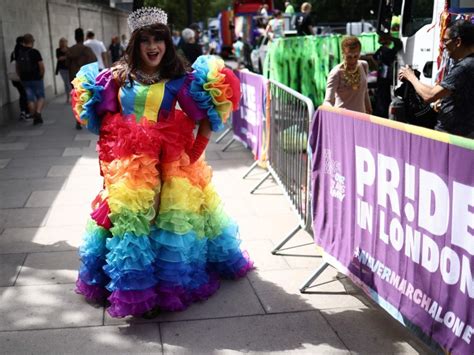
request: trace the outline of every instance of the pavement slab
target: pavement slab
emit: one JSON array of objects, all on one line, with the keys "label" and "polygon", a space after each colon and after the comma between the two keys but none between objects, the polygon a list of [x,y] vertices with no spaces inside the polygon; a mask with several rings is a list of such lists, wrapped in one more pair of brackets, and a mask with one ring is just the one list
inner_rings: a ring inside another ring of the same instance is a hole
[{"label": "pavement slab", "polygon": [[165,323],[161,325],[164,354],[233,354],[241,353],[264,354],[272,353],[311,354],[350,354],[347,348],[328,326],[326,321],[318,311],[261,316],[239,317],[224,319],[213,319],[197,321]]},{"label": "pavement slab", "polygon": [[[321,313],[333,329],[335,329],[338,335],[351,352],[355,354],[435,354],[427,348],[405,328],[380,309],[351,309],[334,309],[321,311]],[[354,324],[358,324],[362,326],[354,327]]]},{"label": "pavement slab", "polygon": [[12,143],[0,143],[0,151],[25,150],[28,145],[28,143],[22,142],[14,142]]},{"label": "pavement slab", "polygon": [[0,287],[6,287],[14,285],[27,254],[0,254]]},{"label": "pavement slab", "polygon": [[0,169],[2,169],[6,167],[11,160],[12,159],[0,159]]},{"label": "pavement slab", "polygon": [[28,190],[17,190],[9,186],[9,188],[4,188],[0,185],[0,209],[19,208],[24,207],[26,202],[32,192]]},{"label": "pavement slab", "polygon": [[12,167],[6,166],[8,167],[3,168],[0,175],[0,180],[6,180],[26,178],[32,179],[37,178],[42,178],[46,177],[48,172],[49,168],[48,166],[32,166]]},{"label": "pavement slab", "polygon": [[9,137],[25,137],[40,136],[44,134],[44,130],[29,130],[31,131],[23,130],[12,130],[6,135]]},{"label": "pavement slab", "polygon": [[235,281],[222,281],[219,290],[215,294],[205,301],[192,304],[189,308],[182,312],[164,312],[160,314],[155,318],[151,320],[129,317],[122,319],[112,318],[106,312],[105,319],[105,325],[115,324],[172,321],[181,321],[202,319],[225,318],[247,315],[253,315],[266,314],[260,302],[249,282],[246,278]]},{"label": "pavement slab", "polygon": [[0,288],[0,296],[2,301],[0,304],[0,331],[4,331],[58,328],[90,326],[94,326],[103,325],[103,307],[93,307],[86,302],[74,292],[75,284],[59,285],[21,286],[9,287],[5,289]]},{"label": "pavement slab", "polygon": [[298,289],[314,271],[313,269],[291,269],[287,270],[278,270],[262,271],[258,270],[248,276],[253,286],[267,313],[277,313],[298,311],[315,310],[338,308],[366,308],[367,306],[356,297],[357,291],[353,294],[349,294],[342,283],[337,280],[337,272],[332,269],[326,270],[315,283],[319,287],[311,289],[312,294],[301,294]]},{"label": "pavement slab", "polygon": [[135,324],[128,326],[112,326],[90,327],[13,332],[0,332],[0,344],[2,344],[2,354],[79,354],[77,355],[90,354],[162,354],[162,349],[158,324]]},{"label": "pavement slab", "polygon": [[49,212],[47,208],[25,208],[21,209],[0,209],[0,222],[3,216],[5,221],[1,227],[5,228],[12,227],[38,227],[43,226],[47,218],[48,212]]},{"label": "pavement slab", "polygon": [[[77,251],[67,251],[65,252],[60,252],[34,253],[28,254],[24,262],[15,284],[17,286],[47,285],[50,284],[70,284],[76,281],[80,263]],[[22,255],[20,254],[12,254],[15,255]]]},{"label": "pavement slab", "polygon": [[5,228],[0,235],[0,253],[17,253],[40,252],[73,251],[77,249],[82,240],[82,236],[86,226],[70,226],[52,227],[48,226],[37,228]]}]

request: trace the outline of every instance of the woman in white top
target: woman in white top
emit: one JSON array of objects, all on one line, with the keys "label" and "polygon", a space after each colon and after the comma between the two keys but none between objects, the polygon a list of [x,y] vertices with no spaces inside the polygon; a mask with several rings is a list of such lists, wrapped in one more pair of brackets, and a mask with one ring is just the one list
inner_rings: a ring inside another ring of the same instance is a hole
[{"label": "woman in white top", "polygon": [[282,14],[280,10],[274,10],[273,14],[274,18],[270,20],[266,29],[267,34],[272,40],[277,38],[284,37],[284,29],[285,31],[284,21],[282,18]]},{"label": "woman in white top", "polygon": [[367,77],[368,73],[368,62],[360,60],[361,44],[359,40],[353,36],[349,36],[344,38],[341,45],[344,61],[332,69],[328,77],[324,104],[369,114],[373,113],[368,93]]}]

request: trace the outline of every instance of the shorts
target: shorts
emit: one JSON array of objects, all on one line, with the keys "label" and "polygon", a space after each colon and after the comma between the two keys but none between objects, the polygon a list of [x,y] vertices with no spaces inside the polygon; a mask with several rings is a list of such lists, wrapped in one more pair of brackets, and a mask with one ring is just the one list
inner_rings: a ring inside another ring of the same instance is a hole
[{"label": "shorts", "polygon": [[45,98],[45,95],[44,84],[43,80],[32,80],[30,81],[22,81],[26,94],[28,103],[29,102],[34,102],[38,100],[38,99]]}]

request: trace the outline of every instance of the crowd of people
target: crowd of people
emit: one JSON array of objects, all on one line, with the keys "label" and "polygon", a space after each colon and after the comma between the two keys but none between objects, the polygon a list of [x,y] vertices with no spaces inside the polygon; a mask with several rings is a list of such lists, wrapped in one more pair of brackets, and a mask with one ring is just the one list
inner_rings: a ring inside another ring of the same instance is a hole
[{"label": "crowd of people", "polygon": [[[41,53],[34,47],[35,39],[30,33],[17,37],[15,47],[10,56],[10,65],[8,71],[8,76],[14,86],[18,91],[20,97],[19,101],[20,109],[20,120],[33,119],[33,125],[43,124],[42,111],[44,106],[45,94],[44,81],[45,67]],[[82,28],[76,28],[74,35],[76,44],[69,47],[67,38],[61,37],[55,52],[56,56],[55,74],[61,77],[66,95],[66,103],[70,102],[71,81],[83,65],[97,61],[100,69],[106,68],[121,58],[125,52],[126,46],[126,36],[122,34],[122,42],[118,36],[114,36],[107,50],[103,42],[96,39],[93,30],[88,30],[85,35]],[[81,129],[81,125],[76,125],[76,129]]]},{"label": "crowd of people", "polygon": [[[473,103],[465,94],[471,92],[472,87],[473,23],[466,21],[459,21],[446,32],[448,37],[443,40],[443,44],[451,59],[451,63],[442,82],[434,87],[429,87],[421,83],[416,72],[408,68],[402,68],[398,77],[404,82],[403,91],[410,94],[412,98],[405,98],[405,105],[416,102],[425,115],[421,120],[408,122],[470,137],[474,134]],[[380,47],[371,58],[377,69],[377,79],[373,97],[369,98],[368,81],[369,69],[366,61],[360,60],[361,52],[361,44],[356,37],[349,36],[342,41],[341,52],[344,61],[332,69],[328,76],[324,104],[340,107],[388,118],[392,95],[393,67],[397,54],[404,47],[399,39],[389,34],[379,35]],[[32,118],[35,125],[43,122],[42,114],[45,93],[43,80],[45,68],[41,54],[34,46],[35,39],[30,33],[17,38],[15,47],[10,56],[9,78],[19,93],[20,116],[22,120]],[[55,74],[61,76],[66,94],[66,102],[70,101],[71,80],[83,65],[97,61],[99,70],[108,68],[121,59],[125,53],[127,44],[125,35],[113,37],[108,49],[101,40],[96,39],[93,30],[84,31],[79,27],[75,32],[75,45],[69,47],[67,39],[61,37],[56,52],[56,65]],[[180,31],[174,30],[171,34],[172,45],[183,59],[187,69],[202,54],[216,54],[216,45],[203,45],[202,29],[196,23]],[[293,19],[298,35],[314,35],[315,31],[311,4],[305,1],[297,14],[291,2],[286,1],[284,13]],[[270,13],[268,6],[264,4],[258,11],[259,17],[264,25],[264,33],[272,40],[284,37],[286,29],[282,11],[275,9]],[[250,66],[250,52],[248,43],[240,35],[233,44],[232,49],[239,69]],[[76,125],[76,129],[81,129],[81,125]],[[405,113],[412,114],[413,110]]]},{"label": "crowd of people", "polygon": [[[470,94],[474,91],[474,23],[464,20],[459,20],[447,28],[441,41],[443,46],[450,58],[450,64],[446,70],[442,81],[434,86],[430,86],[421,82],[416,72],[408,66],[401,68],[398,74],[400,81],[408,86],[405,92],[412,90],[411,97],[405,97],[407,108],[404,115],[413,116],[420,112],[418,120],[408,117],[407,122],[436,130],[470,138],[474,138],[474,102]],[[324,104],[330,105],[364,113],[372,114],[372,105],[369,99],[367,82],[368,66],[367,62],[359,60],[361,48],[360,41],[356,37],[348,36],[342,42],[341,48],[343,55],[343,62],[335,67],[329,74]],[[400,40],[389,35],[382,35],[378,38],[381,46],[374,55],[378,67],[374,114],[387,119],[391,96],[390,88],[394,61],[397,52],[403,47]]]}]

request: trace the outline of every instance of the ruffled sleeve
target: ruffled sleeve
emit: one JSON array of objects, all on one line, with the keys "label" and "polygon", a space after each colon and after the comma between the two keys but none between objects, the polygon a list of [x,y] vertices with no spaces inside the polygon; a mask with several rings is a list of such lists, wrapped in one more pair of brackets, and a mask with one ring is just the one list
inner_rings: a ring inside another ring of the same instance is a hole
[{"label": "ruffled sleeve", "polygon": [[[192,66],[194,70],[190,76],[191,80],[183,86],[187,90],[189,95],[199,108],[209,118],[212,131],[218,131],[223,129],[225,123],[230,116],[231,112],[238,109],[241,94],[240,89],[240,82],[231,69],[225,67],[223,60],[218,57],[206,55],[198,58]],[[195,116],[191,115],[194,119],[198,120],[204,118],[197,112]]]},{"label": "ruffled sleeve", "polygon": [[92,132],[98,135],[102,117],[108,112],[118,112],[117,92],[118,88],[112,74],[111,70],[106,70],[99,73],[98,63],[96,62],[82,66],[75,78],[72,82],[73,88],[71,95],[71,100],[73,112],[76,119],[80,124],[86,127]]}]

